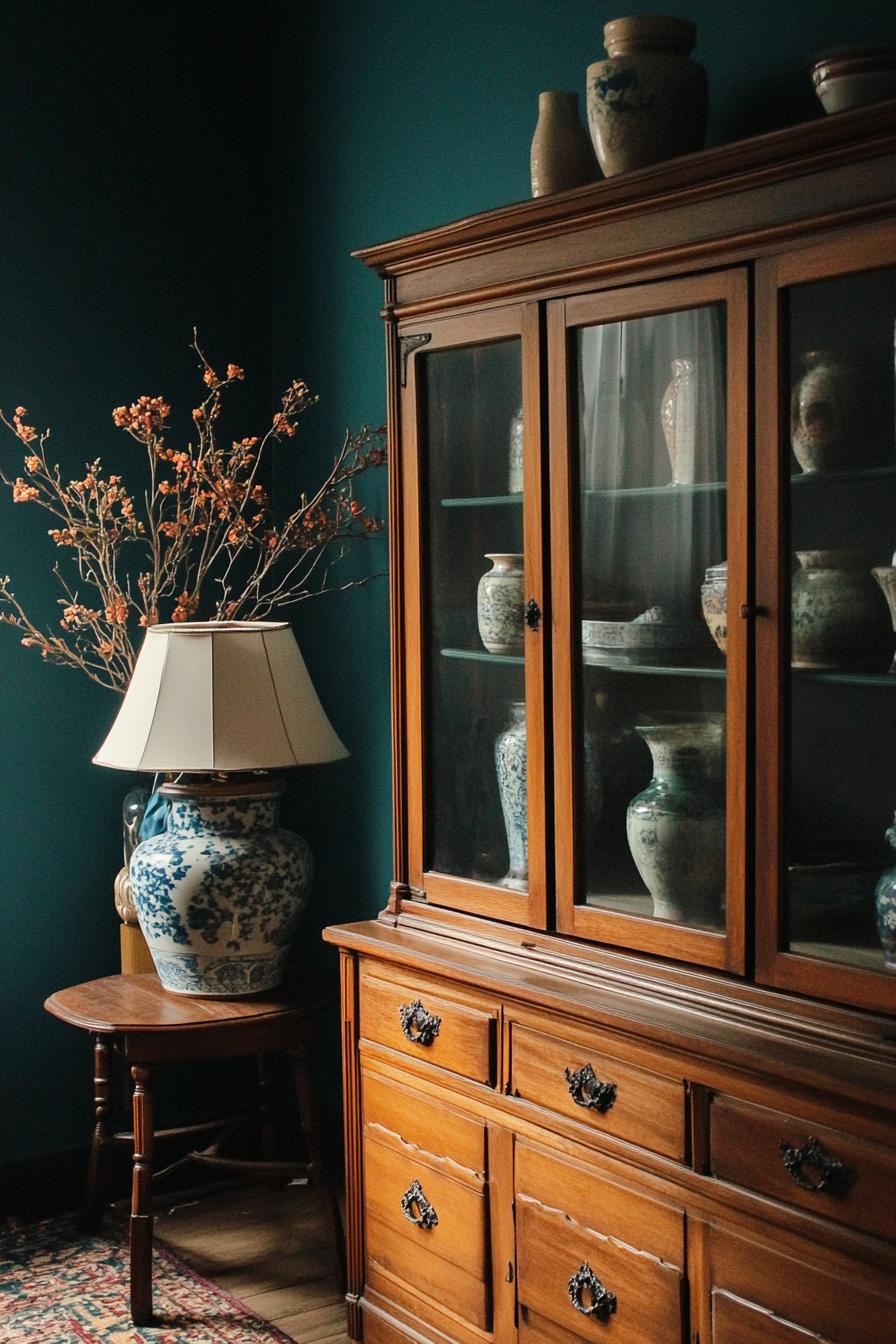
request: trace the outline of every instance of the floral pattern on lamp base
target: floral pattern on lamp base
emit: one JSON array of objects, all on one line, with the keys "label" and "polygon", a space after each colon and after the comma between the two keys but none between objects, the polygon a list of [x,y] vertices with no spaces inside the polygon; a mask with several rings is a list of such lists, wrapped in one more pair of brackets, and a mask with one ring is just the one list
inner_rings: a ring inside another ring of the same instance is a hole
[{"label": "floral pattern on lamp base", "polygon": [[172,797],[165,831],[141,843],[131,856],[130,877],[139,922],[163,986],[175,993],[200,996],[241,997],[271,989],[279,985],[300,914],[306,903],[314,865],[305,839],[276,827],[280,793],[243,795],[209,797]]}]

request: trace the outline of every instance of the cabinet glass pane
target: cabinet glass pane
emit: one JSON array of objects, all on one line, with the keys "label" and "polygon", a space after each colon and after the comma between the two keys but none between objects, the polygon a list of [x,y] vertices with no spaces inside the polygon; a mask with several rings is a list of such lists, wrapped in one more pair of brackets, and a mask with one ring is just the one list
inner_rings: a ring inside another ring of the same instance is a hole
[{"label": "cabinet glass pane", "polygon": [[423,360],[423,462],[428,494],[425,610],[429,613],[427,756],[427,868],[524,892],[528,885],[525,689],[523,645],[523,491],[521,346],[517,338],[430,353]]},{"label": "cabinet glass pane", "polygon": [[724,925],[726,824],[724,786],[725,731],[726,397],[725,305],[715,305],[585,328],[578,331],[580,524],[580,607],[582,649],[578,819],[586,904],[692,927],[718,929]]},{"label": "cabinet glass pane", "polygon": [[885,839],[896,808],[896,676],[892,671],[896,609],[893,556],[896,545],[896,455],[894,451],[894,321],[896,317],[896,270],[888,269],[792,287],[784,296],[790,476],[789,505],[790,590],[789,775],[785,829],[787,944],[792,952],[880,971],[885,969],[884,941],[890,940],[891,969],[896,970],[896,872],[885,876],[896,860]]}]

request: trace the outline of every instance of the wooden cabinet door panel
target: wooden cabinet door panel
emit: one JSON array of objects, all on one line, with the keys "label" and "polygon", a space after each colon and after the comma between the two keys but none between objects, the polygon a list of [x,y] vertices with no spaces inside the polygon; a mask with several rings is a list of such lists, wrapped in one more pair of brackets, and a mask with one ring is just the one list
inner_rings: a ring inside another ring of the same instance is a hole
[{"label": "wooden cabinet door panel", "polygon": [[711,1171],[716,1177],[782,1200],[881,1237],[896,1240],[896,1152],[774,1110],[717,1095],[711,1106]]},{"label": "wooden cabinet door panel", "polygon": [[712,1344],[830,1344],[822,1336],[785,1320],[766,1309],[723,1292],[712,1293]]},{"label": "wooden cabinet door panel", "polygon": [[493,1085],[497,1014],[444,996],[438,989],[431,991],[423,984],[402,984],[382,979],[365,970],[361,978],[361,1037],[389,1047],[410,1058],[435,1065],[480,1083]]},{"label": "wooden cabinet door panel", "polygon": [[[415,1161],[368,1138],[364,1145],[364,1174],[367,1266],[369,1282],[389,1297],[389,1280],[395,1280],[425,1301],[420,1304],[421,1314],[433,1317],[426,1304],[445,1305],[454,1313],[483,1331],[491,1328],[490,1260],[486,1193],[477,1181],[459,1181],[421,1160]],[[402,1208],[410,1200],[407,1214]],[[411,1222],[408,1212],[419,1220]]]},{"label": "wooden cabinet door panel", "polygon": [[[549,1338],[559,1341],[592,1340],[606,1336],[617,1344],[682,1344],[682,1278],[676,1269],[620,1243],[585,1230],[562,1213],[519,1195],[517,1202],[518,1256],[518,1287],[521,1339],[533,1341]],[[586,1283],[592,1273],[607,1295],[602,1312],[594,1288]]]},{"label": "wooden cabinet door panel", "polygon": [[[679,1161],[683,1160],[685,1140],[685,1084],[625,1063],[603,1051],[600,1040],[595,1038],[588,1045],[551,1036],[514,1023],[511,1028],[511,1094],[567,1116],[596,1131],[619,1137]],[[612,1087],[598,1106],[583,1104],[602,1082]],[[576,1102],[573,1091],[582,1099]]]}]

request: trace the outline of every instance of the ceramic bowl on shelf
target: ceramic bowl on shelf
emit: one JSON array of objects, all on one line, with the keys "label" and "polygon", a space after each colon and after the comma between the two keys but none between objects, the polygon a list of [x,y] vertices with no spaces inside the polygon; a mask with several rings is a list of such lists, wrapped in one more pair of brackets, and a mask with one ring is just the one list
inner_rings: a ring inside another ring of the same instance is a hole
[{"label": "ceramic bowl on shelf", "polygon": [[705,641],[705,629],[698,621],[681,618],[677,613],[656,605],[625,625],[623,648],[627,653],[641,657],[657,657],[668,654],[678,657],[695,650]]},{"label": "ceramic bowl on shelf", "polygon": [[584,647],[604,650],[608,652],[617,651],[622,651],[624,643],[624,635],[628,622],[617,620],[582,620],[582,643]]},{"label": "ceramic bowl on shelf", "polygon": [[896,97],[896,44],[889,43],[838,48],[821,53],[812,60],[810,75],[816,92],[826,112],[831,113],[846,111]]}]

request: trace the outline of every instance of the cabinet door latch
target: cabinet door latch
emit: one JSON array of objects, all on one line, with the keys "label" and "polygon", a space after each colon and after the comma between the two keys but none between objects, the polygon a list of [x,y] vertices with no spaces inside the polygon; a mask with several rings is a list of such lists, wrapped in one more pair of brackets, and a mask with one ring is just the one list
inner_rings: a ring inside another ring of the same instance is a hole
[{"label": "cabinet door latch", "polygon": [[540,625],[542,617],[542,611],[533,596],[528,602],[525,609],[525,620],[526,624],[530,630],[537,631]]}]

